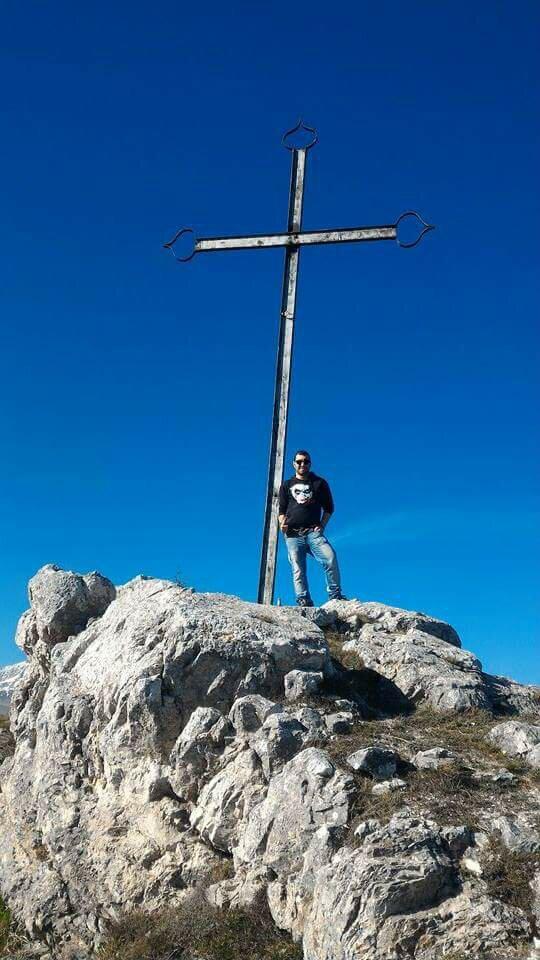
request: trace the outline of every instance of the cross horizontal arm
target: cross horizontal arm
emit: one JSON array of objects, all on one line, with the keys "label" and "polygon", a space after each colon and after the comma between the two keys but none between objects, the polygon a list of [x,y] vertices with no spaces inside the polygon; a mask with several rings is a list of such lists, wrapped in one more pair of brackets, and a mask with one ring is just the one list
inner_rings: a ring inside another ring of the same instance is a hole
[{"label": "cross horizontal arm", "polygon": [[[192,259],[197,252],[283,247],[289,248],[298,248],[304,245],[314,245],[332,243],[388,240],[395,239],[401,247],[413,247],[417,245],[425,233],[433,229],[433,225],[427,223],[414,211],[407,211],[400,216],[394,225],[346,228],[305,232],[298,230],[292,230],[283,233],[225,237],[199,238],[194,240],[191,252],[184,256],[178,256],[174,249],[177,242],[184,234],[195,234],[191,228],[184,228],[178,231],[172,239],[162,246],[171,251],[177,260],[184,262]],[[398,229],[401,222],[410,218],[421,225],[417,238],[408,241],[401,240],[398,235]]]},{"label": "cross horizontal arm", "polygon": [[261,235],[212,238],[202,238],[195,241],[194,252],[207,252],[217,250],[231,250],[282,247],[347,242],[370,241],[396,239],[398,230],[393,226],[364,227],[303,232]]},{"label": "cross horizontal arm", "polygon": [[260,247],[296,247],[321,243],[349,243],[361,240],[396,240],[397,230],[393,227],[354,227],[344,230],[311,230],[305,233],[280,233],[256,234],[252,237],[210,237],[195,241],[195,253],[205,253],[210,250],[248,250]]}]

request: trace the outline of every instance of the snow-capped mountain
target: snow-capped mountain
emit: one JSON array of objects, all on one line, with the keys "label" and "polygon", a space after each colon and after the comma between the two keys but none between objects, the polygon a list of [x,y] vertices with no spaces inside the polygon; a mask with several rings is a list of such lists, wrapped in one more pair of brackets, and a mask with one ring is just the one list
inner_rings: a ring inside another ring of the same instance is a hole
[{"label": "snow-capped mountain", "polygon": [[9,705],[13,689],[16,684],[21,678],[27,666],[27,660],[19,663],[5,667],[0,667],[0,715],[6,715],[9,711]]}]

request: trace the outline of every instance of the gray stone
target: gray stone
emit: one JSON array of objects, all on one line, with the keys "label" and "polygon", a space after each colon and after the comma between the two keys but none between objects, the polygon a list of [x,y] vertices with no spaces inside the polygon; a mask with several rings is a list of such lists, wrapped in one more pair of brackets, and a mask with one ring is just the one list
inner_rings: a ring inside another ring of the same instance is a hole
[{"label": "gray stone", "polygon": [[285,763],[304,747],[306,730],[304,726],[295,718],[285,713],[279,714],[270,714],[263,723],[259,731],[250,741],[250,745],[257,755],[262,765],[263,772],[268,779],[282,768]]},{"label": "gray stone", "polygon": [[325,717],[325,724],[330,734],[348,734],[352,729],[354,721],[354,717],[351,713],[345,712],[331,713]]},{"label": "gray stone", "polygon": [[[142,902],[151,910],[180,901],[185,887],[201,882],[205,885],[224,848],[232,847],[251,803],[260,802],[267,787],[260,760],[241,737],[230,743],[236,731],[226,716],[240,698],[255,695],[272,702],[282,693],[285,674],[297,669],[324,673],[330,656],[321,630],[295,610],[251,604],[232,597],[194,593],[168,581],[140,577],[117,589],[115,597],[100,615],[108,595],[101,581],[47,567],[32,585],[32,608],[22,619],[21,631],[28,638],[29,664],[11,702],[15,752],[0,768],[0,889],[14,913],[34,938],[43,931],[58,944],[94,950],[100,928],[115,908],[129,911]],[[233,717],[246,721],[247,712],[238,707]],[[223,770],[225,783],[214,782]],[[306,729],[293,719],[300,734]]]},{"label": "gray stone", "polygon": [[[523,912],[489,899],[480,889],[461,883],[455,864],[447,852],[444,842],[427,822],[413,818],[407,813],[393,817],[389,824],[368,832],[358,849],[342,848],[317,872],[309,911],[303,910],[302,923],[304,954],[310,960],[347,960],[360,955],[365,960],[389,960],[398,956],[413,956],[419,960],[435,960],[448,954],[465,952],[469,956],[488,955],[492,950],[511,948],[515,940],[525,939],[531,931]],[[298,926],[291,909],[289,927],[298,936]]]},{"label": "gray stone", "polygon": [[211,773],[216,770],[227,742],[233,739],[233,728],[229,721],[216,708],[200,707],[194,710],[188,722],[177,739],[169,757],[170,772],[169,781],[174,793],[183,800],[194,800],[201,786]]},{"label": "gray stone", "polygon": [[456,762],[457,758],[456,754],[444,748],[439,747],[436,747],[416,753],[412,760],[413,765],[418,769],[423,770],[437,770],[441,768],[452,766]]},{"label": "gray stone", "polygon": [[491,821],[491,828],[500,838],[504,844],[511,852],[522,853],[535,853],[540,852],[540,812],[534,813],[518,813],[512,818],[505,816],[500,816]]},{"label": "gray stone", "polygon": [[353,651],[365,667],[381,674],[394,683],[405,697],[415,704],[426,703],[439,712],[460,712],[473,708],[507,711],[532,711],[540,717],[540,702],[535,688],[483,673],[480,661],[472,654],[461,649],[459,637],[450,625],[425,615],[376,603],[362,603],[352,600],[345,602],[328,602],[323,608],[334,615],[334,625],[342,631],[345,652]]},{"label": "gray stone", "polygon": [[322,672],[311,672],[295,670],[287,674],[284,679],[285,696],[287,700],[293,701],[315,695],[318,693],[323,680],[323,676]]},{"label": "gray stone", "polygon": [[209,842],[220,850],[231,853],[238,842],[244,820],[248,819],[250,812],[265,798],[267,786],[256,755],[253,750],[248,749],[243,751],[217,774],[203,790],[191,815],[191,823],[203,839]]},{"label": "gray stone", "polygon": [[347,822],[354,793],[354,778],[339,771],[324,751],[312,747],[304,750],[287,763],[281,772],[271,780],[265,800],[252,810],[235,854],[237,863],[252,864],[259,861],[270,867],[280,878],[301,869],[304,855],[316,830],[323,826],[332,827],[344,826]]},{"label": "gray stone", "polygon": [[348,624],[353,627],[361,627],[368,624],[374,624],[391,634],[398,633],[410,633],[416,631],[432,636],[456,647],[460,647],[461,643],[457,632],[447,623],[422,613],[410,611],[375,602],[363,602],[356,600],[344,601],[328,601],[322,608],[325,612],[334,614],[335,619],[339,622]]},{"label": "gray stone", "polygon": [[372,793],[377,796],[380,796],[406,789],[407,786],[406,781],[395,777],[388,780],[382,781],[374,784],[372,788]]},{"label": "gray stone", "polygon": [[517,720],[512,720],[498,724],[493,728],[487,736],[488,740],[499,748],[502,752],[511,757],[519,758],[534,768],[540,768],[540,725],[530,723]]},{"label": "gray stone", "polygon": [[16,641],[26,654],[30,655],[38,643],[50,647],[80,633],[86,626],[91,618],[101,617],[116,595],[116,590],[111,581],[96,572],[83,575],[63,570],[52,563],[41,568],[30,581],[28,589],[31,610],[21,621],[16,637]]},{"label": "gray stone", "polygon": [[283,711],[281,705],[276,704],[261,695],[256,695],[252,694],[239,698],[232,706],[229,714],[229,718],[238,735],[248,735],[258,730],[266,718],[272,713],[278,713]]},{"label": "gray stone", "polygon": [[399,755],[394,751],[381,745],[376,745],[361,749],[348,756],[346,761],[349,766],[356,771],[370,775],[376,779],[383,780],[393,777],[396,771]]}]

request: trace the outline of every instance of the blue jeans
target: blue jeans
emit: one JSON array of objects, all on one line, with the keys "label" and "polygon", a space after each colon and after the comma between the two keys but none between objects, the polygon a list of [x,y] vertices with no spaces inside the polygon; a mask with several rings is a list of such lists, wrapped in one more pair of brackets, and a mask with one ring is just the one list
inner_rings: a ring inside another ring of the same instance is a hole
[{"label": "blue jeans", "polygon": [[292,568],[293,582],[296,600],[304,599],[311,600],[308,583],[306,567],[307,555],[311,554],[324,568],[329,599],[333,599],[341,593],[341,585],[339,568],[336,554],[333,548],[322,532],[310,530],[306,534],[293,537],[285,537],[289,561]]}]

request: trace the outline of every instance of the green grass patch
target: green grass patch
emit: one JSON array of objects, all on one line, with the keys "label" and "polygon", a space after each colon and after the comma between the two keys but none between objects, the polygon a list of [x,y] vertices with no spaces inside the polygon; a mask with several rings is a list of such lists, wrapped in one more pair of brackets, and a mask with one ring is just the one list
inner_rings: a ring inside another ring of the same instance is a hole
[{"label": "green grass patch", "polygon": [[4,953],[8,943],[11,926],[11,913],[0,898],[0,957]]}]

